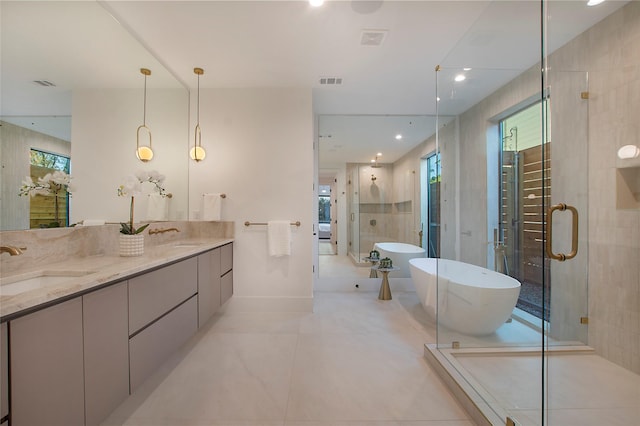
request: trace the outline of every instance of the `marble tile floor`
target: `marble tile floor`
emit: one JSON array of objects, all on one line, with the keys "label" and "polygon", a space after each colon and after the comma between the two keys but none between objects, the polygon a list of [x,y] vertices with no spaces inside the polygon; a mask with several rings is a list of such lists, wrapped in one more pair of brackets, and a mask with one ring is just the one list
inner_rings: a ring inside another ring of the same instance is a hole
[{"label": "marble tile floor", "polygon": [[[550,355],[545,365],[548,383],[547,416],[545,424],[569,426],[623,426],[640,424],[640,376],[592,353],[582,354],[557,352]],[[522,426],[537,426],[541,424],[541,390],[542,364],[539,356],[533,355],[501,354],[488,356],[456,356],[456,360],[466,371],[465,375],[481,385],[490,399]]]},{"label": "marble tile floor", "polygon": [[368,277],[370,273],[370,265],[356,266],[348,256],[344,255],[321,255],[319,258],[319,274],[320,278],[333,277],[359,277],[361,278]]},{"label": "marble tile floor", "polygon": [[435,325],[425,317],[414,292],[396,292],[392,301],[379,301],[375,292],[344,293],[322,292],[315,295],[314,313],[219,313],[182,349],[120,406],[106,421],[104,425],[130,425],[329,426],[470,426],[474,424],[460,405],[423,357],[423,343],[435,341]]}]

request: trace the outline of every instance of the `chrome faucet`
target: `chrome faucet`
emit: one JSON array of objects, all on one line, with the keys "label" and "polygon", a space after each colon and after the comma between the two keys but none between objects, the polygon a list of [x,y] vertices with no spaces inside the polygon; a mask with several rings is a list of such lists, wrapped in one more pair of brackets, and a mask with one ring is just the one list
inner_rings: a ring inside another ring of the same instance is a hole
[{"label": "chrome faucet", "polygon": [[159,229],[152,229],[148,231],[149,235],[158,234],[172,231],[179,232],[180,232],[180,230],[174,227],[175,228]]},{"label": "chrome faucet", "polygon": [[16,256],[22,254],[25,249],[26,251],[26,247],[22,247],[20,248],[13,246],[0,246],[0,253],[4,253],[4,252],[8,253],[12,256]]}]

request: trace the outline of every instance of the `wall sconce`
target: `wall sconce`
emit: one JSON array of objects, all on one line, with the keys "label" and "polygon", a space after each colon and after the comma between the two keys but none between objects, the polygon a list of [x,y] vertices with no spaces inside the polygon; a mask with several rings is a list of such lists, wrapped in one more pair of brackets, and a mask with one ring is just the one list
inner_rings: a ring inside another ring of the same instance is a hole
[{"label": "wall sconce", "polygon": [[[137,128],[136,149],[136,154],[137,158],[143,162],[147,162],[151,160],[154,154],[152,148],[152,137],[150,129],[146,125],[146,84],[147,76],[151,75],[151,71],[145,68],[141,68],[140,71],[144,76],[144,95],[143,118],[143,124]],[[148,145],[140,145],[140,135],[142,130],[146,130],[148,137]]]},{"label": "wall sconce", "polygon": [[199,92],[200,86],[199,82],[200,78],[200,75],[204,74],[204,70],[201,68],[194,68],[194,73],[198,76],[197,99],[197,124],[195,128],[194,137],[194,145],[190,152],[190,157],[197,162],[202,161],[206,156],[206,151],[202,148],[201,139],[201,130],[199,122]]}]

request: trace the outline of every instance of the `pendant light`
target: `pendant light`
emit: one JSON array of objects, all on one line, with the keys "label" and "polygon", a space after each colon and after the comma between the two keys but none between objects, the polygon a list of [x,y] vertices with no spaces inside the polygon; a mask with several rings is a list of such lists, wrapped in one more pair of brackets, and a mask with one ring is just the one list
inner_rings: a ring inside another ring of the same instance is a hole
[{"label": "pendant light", "polygon": [[[151,75],[151,71],[145,68],[141,68],[140,71],[144,76],[144,95],[143,118],[143,124],[139,126],[137,130],[136,149],[136,154],[137,158],[143,162],[147,162],[151,160],[154,154],[152,148],[152,137],[150,129],[146,125],[146,84],[147,76]],[[148,137],[148,145],[140,145],[140,135],[142,130],[146,130]]]},{"label": "pendant light", "polygon": [[200,82],[200,75],[204,75],[204,70],[201,68],[194,68],[194,73],[198,76],[197,97],[197,122],[194,133],[194,145],[190,152],[190,157],[197,162],[202,161],[206,156],[206,152],[202,146],[201,141],[201,130],[199,122],[199,107],[200,103],[199,98]]}]

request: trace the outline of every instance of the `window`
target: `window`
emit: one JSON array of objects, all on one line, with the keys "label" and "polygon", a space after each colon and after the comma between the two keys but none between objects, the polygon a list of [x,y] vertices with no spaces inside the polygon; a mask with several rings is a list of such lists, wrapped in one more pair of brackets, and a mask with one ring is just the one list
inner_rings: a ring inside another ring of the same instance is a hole
[{"label": "window", "polygon": [[[57,196],[57,200],[53,195],[38,195],[30,198],[30,228],[43,228],[55,226],[57,216],[59,226],[69,226],[69,195],[65,193]],[[57,171],[63,171],[69,174],[70,168],[70,158],[62,155],[32,149],[30,152],[30,172],[31,178],[35,181],[49,173]]]}]

